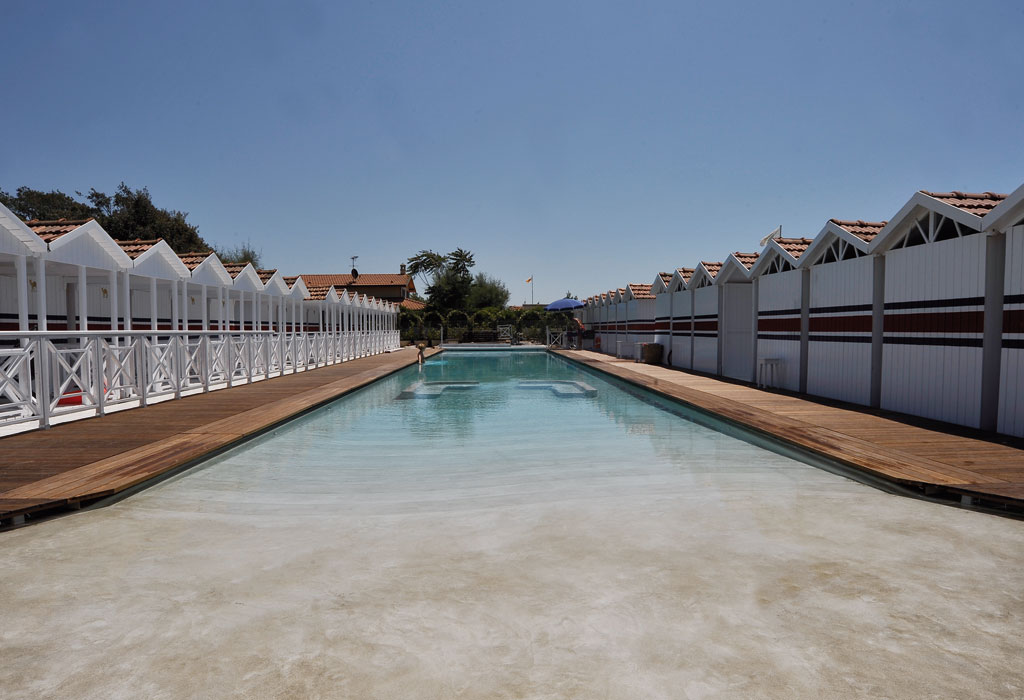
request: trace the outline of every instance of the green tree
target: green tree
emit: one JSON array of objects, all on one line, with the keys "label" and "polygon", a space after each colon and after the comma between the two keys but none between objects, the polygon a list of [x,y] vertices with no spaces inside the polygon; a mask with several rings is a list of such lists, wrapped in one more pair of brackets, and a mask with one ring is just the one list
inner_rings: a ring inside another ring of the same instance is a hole
[{"label": "green tree", "polygon": [[94,206],[76,200],[70,196],[57,190],[46,192],[22,186],[17,189],[14,196],[0,189],[0,202],[19,217],[25,220],[37,219],[44,220],[54,220],[62,218],[73,220],[95,218],[99,213]]},{"label": "green tree", "polygon": [[111,196],[91,188],[84,203],[58,190],[46,192],[20,186],[14,196],[0,190],[0,201],[20,217],[27,219],[77,219],[94,218],[114,240],[152,239],[162,238],[177,252],[209,251],[211,247],[199,234],[198,228],[187,222],[187,212],[159,208],[154,204],[147,188],[133,189],[122,182]]},{"label": "green tree", "polygon": [[467,309],[474,310],[492,307],[503,307],[507,304],[510,294],[508,289],[501,280],[481,272],[475,276],[470,287],[466,301]]},{"label": "green tree", "polygon": [[255,269],[261,267],[262,252],[254,247],[248,239],[246,241],[234,247],[230,248],[215,246],[213,249],[221,261],[227,263],[252,263]]},{"label": "green tree", "polygon": [[438,328],[444,325],[444,320],[440,313],[436,310],[432,309],[427,311],[423,316],[423,323],[430,328]]}]

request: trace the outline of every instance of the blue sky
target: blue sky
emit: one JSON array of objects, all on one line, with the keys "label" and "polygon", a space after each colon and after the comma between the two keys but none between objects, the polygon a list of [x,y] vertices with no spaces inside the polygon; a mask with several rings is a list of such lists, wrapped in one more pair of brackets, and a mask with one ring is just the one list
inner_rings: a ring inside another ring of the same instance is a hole
[{"label": "blue sky", "polygon": [[516,304],[530,297],[525,278],[535,275],[537,301],[549,301],[569,290],[581,297],[629,282],[651,282],[656,272],[757,248],[757,240],[781,223],[786,235],[816,235],[828,217],[887,219],[918,189],[1011,191],[1024,182],[1024,5],[1018,2],[851,2],[711,3],[507,2],[67,3],[6,0],[0,57],[5,68],[0,189],[113,190],[120,181],[150,188],[158,205],[186,210],[207,240],[229,246],[249,238],[262,252],[265,264],[291,273],[345,271],[353,254],[364,272],[391,271],[420,248],[473,250],[480,269],[506,280]]}]

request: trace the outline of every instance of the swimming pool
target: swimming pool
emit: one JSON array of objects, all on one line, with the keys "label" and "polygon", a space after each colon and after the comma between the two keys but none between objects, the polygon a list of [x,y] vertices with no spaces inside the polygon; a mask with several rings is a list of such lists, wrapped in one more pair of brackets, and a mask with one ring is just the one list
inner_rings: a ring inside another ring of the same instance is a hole
[{"label": "swimming pool", "polygon": [[444,353],[377,382],[119,503],[6,533],[0,549],[1,686],[8,696],[144,697],[224,696],[425,697],[959,697],[1014,697],[1023,686],[1020,583],[1024,578],[1024,526],[1019,522],[892,496],[688,420],[681,406],[614,382],[548,353]]}]

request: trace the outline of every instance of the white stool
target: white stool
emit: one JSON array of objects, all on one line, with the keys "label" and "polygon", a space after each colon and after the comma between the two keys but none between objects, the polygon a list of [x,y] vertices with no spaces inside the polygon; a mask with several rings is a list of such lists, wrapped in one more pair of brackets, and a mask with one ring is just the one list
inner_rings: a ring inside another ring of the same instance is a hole
[{"label": "white stool", "polygon": [[[776,368],[782,365],[783,360],[780,358],[760,358],[759,360],[756,385],[761,388],[774,386],[776,377]],[[771,378],[766,381],[767,376]]]}]

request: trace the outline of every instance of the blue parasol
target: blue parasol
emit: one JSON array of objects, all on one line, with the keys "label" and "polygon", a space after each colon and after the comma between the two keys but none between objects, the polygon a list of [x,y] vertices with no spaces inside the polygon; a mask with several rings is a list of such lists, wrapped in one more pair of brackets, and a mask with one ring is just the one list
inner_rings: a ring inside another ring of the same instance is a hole
[{"label": "blue parasol", "polygon": [[565,311],[583,307],[585,305],[576,299],[568,298],[564,298],[550,304],[545,307],[545,311]]}]

